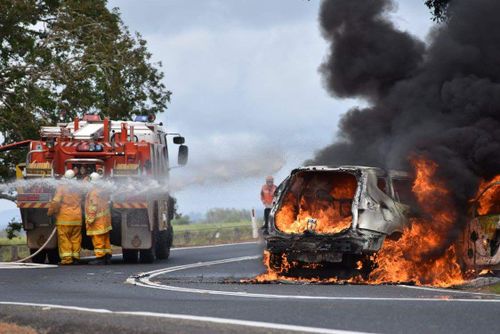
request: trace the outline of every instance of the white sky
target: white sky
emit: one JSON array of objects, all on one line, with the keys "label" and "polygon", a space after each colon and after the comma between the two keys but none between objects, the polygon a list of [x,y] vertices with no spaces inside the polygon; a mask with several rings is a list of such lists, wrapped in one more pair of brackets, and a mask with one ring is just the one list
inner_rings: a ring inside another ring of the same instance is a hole
[{"label": "white sky", "polygon": [[[274,174],[278,183],[294,168],[313,155],[315,151],[333,141],[339,116],[350,107],[361,102],[350,100],[336,100],[330,97],[322,87],[318,68],[327,53],[327,45],[320,35],[318,24],[319,1],[288,0],[111,0],[108,7],[119,7],[125,24],[133,31],[138,31],[147,41],[154,60],[163,62],[166,86],[174,93],[168,111],[159,117],[172,132],[183,132],[190,147],[190,165],[183,170],[174,170],[172,177],[174,183],[180,190],[176,194],[181,212],[203,211],[213,207],[260,208],[259,193],[264,176]],[[398,0],[398,10],[390,16],[398,26],[424,39],[432,23],[423,0]],[[15,206],[0,200],[0,212]]]}]

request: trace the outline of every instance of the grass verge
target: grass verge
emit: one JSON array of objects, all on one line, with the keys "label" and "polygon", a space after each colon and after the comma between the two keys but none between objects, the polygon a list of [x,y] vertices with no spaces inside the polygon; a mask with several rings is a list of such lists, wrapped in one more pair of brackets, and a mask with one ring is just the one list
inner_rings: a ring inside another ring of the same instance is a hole
[{"label": "grass verge", "polygon": [[490,286],[486,287],[488,291],[496,294],[500,294],[500,282],[495,284],[494,284]]}]

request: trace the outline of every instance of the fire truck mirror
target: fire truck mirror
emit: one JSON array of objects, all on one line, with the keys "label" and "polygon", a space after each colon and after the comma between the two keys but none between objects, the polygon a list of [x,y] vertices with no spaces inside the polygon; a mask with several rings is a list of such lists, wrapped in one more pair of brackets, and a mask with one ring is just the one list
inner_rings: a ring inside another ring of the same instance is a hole
[{"label": "fire truck mirror", "polygon": [[173,138],[174,145],[175,144],[181,145],[185,143],[185,138],[181,136],[177,136]]},{"label": "fire truck mirror", "polygon": [[187,164],[188,160],[188,146],[184,145],[180,145],[179,147],[178,158],[178,165],[183,166]]}]

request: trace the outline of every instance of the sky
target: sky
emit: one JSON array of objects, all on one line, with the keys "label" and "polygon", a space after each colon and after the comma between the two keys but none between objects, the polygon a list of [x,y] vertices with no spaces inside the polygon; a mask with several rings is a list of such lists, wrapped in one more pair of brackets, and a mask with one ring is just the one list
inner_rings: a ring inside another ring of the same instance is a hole
[{"label": "sky", "polygon": [[[260,208],[259,191],[266,175],[274,175],[278,184],[292,169],[299,166],[316,151],[334,140],[340,115],[353,106],[365,103],[358,100],[342,100],[331,97],[323,87],[318,68],[328,52],[328,45],[321,35],[318,22],[319,0],[111,0],[108,8],[118,7],[124,23],[133,32],[138,31],[147,42],[154,61],[162,61],[165,76],[164,83],[173,93],[169,109],[157,118],[167,126],[168,132],[182,132],[190,149],[190,161],[187,167],[171,170],[171,185],[182,213],[203,212],[210,208]],[[421,0],[399,0],[390,18],[398,27],[424,39],[432,25],[429,12]],[[0,211],[14,208],[12,204],[0,200]]]}]

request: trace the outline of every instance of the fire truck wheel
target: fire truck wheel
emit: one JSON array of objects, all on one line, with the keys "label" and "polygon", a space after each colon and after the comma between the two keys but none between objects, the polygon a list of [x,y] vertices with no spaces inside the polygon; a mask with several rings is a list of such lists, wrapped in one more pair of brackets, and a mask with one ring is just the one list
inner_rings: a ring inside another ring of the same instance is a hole
[{"label": "fire truck wheel", "polygon": [[59,254],[58,249],[49,249],[48,251],[47,249],[47,254],[48,262],[51,264],[56,264],[60,262],[60,258]]},{"label": "fire truck wheel", "polygon": [[156,247],[157,242],[156,238],[158,232],[152,234],[152,245],[150,249],[144,249],[140,250],[139,255],[139,259],[141,263],[152,263],[155,261],[156,257],[156,251],[157,245]]},{"label": "fire truck wheel", "polygon": [[163,259],[161,260],[168,259],[168,258],[170,254],[170,249],[172,245],[173,237],[173,230],[171,225],[169,225],[168,229],[163,231],[159,231],[158,234],[157,242],[156,247],[156,255],[158,259]]},{"label": "fire truck wheel", "polygon": [[[43,250],[41,252],[36,255],[31,259],[33,263],[44,264],[45,262],[46,256],[46,252],[47,251]],[[30,249],[30,254],[34,254],[38,249]]]},{"label": "fire truck wheel", "polygon": [[138,250],[130,249],[122,249],[122,255],[124,264],[125,263],[137,263],[138,259]]},{"label": "fire truck wheel", "polygon": [[155,261],[156,255],[156,246],[154,243],[153,245],[150,249],[146,249],[140,250],[139,254],[139,258],[141,263],[152,263]]}]

